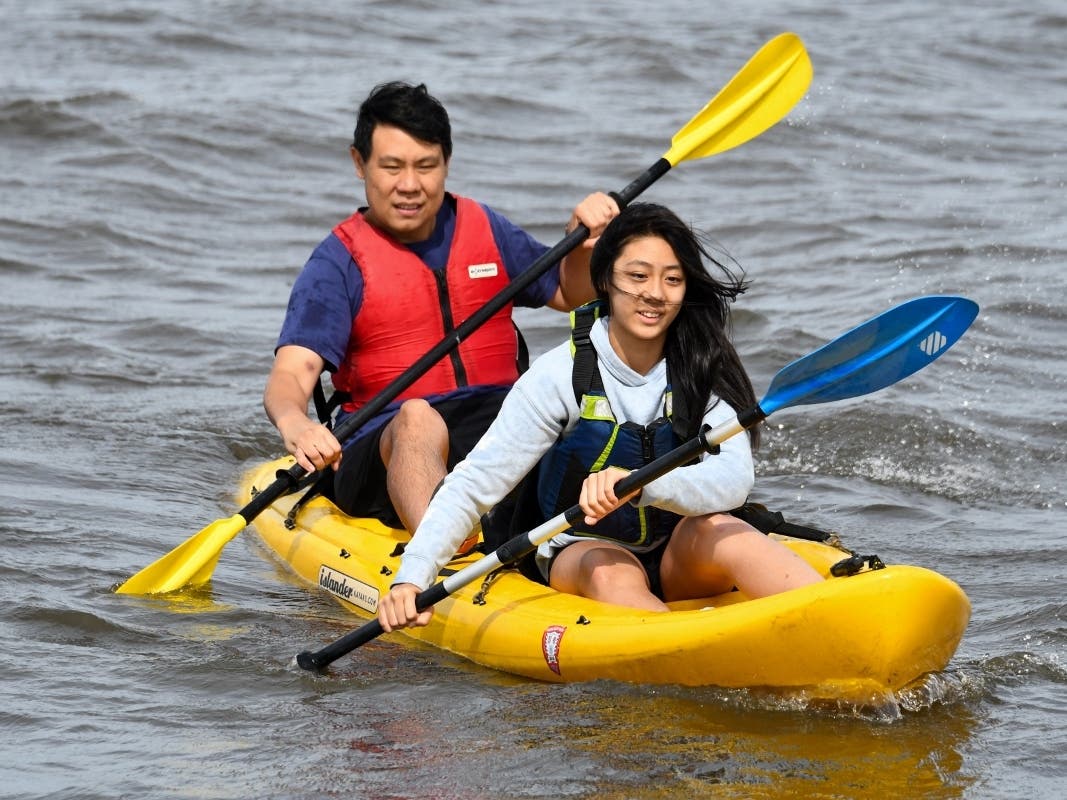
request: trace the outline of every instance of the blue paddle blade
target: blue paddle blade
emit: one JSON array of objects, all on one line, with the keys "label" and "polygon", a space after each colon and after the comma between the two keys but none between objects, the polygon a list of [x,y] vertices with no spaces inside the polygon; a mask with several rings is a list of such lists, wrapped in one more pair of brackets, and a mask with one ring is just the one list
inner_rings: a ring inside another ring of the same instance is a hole
[{"label": "blue paddle blade", "polygon": [[818,350],[791,363],[778,372],[759,406],[766,416],[787,407],[828,402],[869,394],[893,384],[923,368],[936,359],[958,340],[977,316],[978,304],[965,298],[952,296],[927,296],[903,303],[836,338]]}]

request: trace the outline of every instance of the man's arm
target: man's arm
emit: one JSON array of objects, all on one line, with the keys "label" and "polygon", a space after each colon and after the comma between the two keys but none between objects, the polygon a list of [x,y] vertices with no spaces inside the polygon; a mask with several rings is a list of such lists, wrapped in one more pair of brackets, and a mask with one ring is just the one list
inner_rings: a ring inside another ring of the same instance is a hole
[{"label": "man's arm", "polygon": [[581,245],[566,256],[561,262],[559,274],[559,287],[547,304],[551,308],[562,311],[568,311],[594,299],[597,295],[590,279],[589,266],[593,246],[605,227],[620,212],[616,201],[607,194],[598,192],[590,195],[578,204],[566,226],[566,232],[570,234],[580,223],[590,229],[590,235]]},{"label": "man's arm", "polygon": [[323,425],[309,418],[307,411],[315,386],[325,365],[324,360],[312,350],[296,345],[286,345],[278,349],[264,390],[263,405],[268,417],[278,430],[287,451],[296,457],[298,463],[309,473],[340,462],[341,446],[331,432]]}]

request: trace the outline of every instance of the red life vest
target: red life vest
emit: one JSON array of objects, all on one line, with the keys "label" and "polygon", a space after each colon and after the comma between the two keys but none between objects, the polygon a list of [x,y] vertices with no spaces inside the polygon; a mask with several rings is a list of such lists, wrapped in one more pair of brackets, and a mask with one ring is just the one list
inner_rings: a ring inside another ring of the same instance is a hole
[{"label": "red life vest", "polygon": [[[332,379],[335,388],[352,394],[344,409],[351,412],[366,403],[506,286],[510,282],[492,233],[488,216],[477,202],[457,196],[456,221],[448,262],[442,274],[436,273],[410,250],[370,224],[358,212],[334,228],[333,232],[351,253],[363,276],[363,302],[354,320],[347,354]],[[444,393],[467,385],[511,385],[518,378],[516,336],[511,320],[510,302],[396,398],[406,399]]]}]

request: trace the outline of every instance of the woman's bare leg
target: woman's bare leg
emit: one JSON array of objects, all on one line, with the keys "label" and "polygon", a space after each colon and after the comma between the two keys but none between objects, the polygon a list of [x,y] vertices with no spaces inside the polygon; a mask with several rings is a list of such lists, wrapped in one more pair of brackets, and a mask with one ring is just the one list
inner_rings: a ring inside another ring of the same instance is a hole
[{"label": "woman's bare leg", "polygon": [[620,546],[607,542],[588,540],[570,544],[554,558],[550,578],[550,585],[557,590],[623,606],[656,611],[667,611],[667,606],[652,593],[644,568],[635,556]]},{"label": "woman's bare leg", "polygon": [[764,597],[822,581],[821,575],[790,549],[727,513],[684,518],[678,525],[664,553],[660,573],[664,594],[667,600],[689,599],[724,593],[735,586],[751,598]]}]

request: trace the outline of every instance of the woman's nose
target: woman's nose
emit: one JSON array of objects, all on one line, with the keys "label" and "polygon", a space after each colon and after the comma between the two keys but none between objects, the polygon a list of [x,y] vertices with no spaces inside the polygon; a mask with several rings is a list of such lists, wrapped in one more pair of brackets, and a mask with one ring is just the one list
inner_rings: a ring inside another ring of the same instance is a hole
[{"label": "woman's nose", "polygon": [[666,298],[665,283],[661,280],[654,279],[649,281],[646,290],[647,296],[655,300],[661,301]]}]

